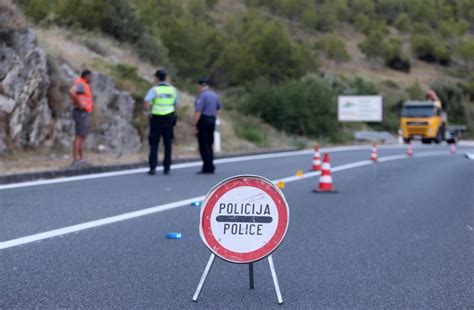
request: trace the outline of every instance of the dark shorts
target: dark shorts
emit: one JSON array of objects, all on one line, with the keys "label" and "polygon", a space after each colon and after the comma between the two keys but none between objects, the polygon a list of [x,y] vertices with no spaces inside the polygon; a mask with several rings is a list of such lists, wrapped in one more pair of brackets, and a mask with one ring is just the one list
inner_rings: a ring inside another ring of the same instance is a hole
[{"label": "dark shorts", "polygon": [[89,113],[85,111],[76,109],[74,109],[73,112],[73,119],[75,123],[75,135],[80,137],[82,138],[86,138],[89,133]]}]

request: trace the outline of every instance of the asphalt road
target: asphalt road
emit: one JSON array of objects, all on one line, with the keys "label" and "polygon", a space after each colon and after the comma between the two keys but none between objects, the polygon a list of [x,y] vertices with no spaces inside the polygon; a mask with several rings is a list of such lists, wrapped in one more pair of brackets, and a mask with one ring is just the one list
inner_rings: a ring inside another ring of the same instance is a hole
[{"label": "asphalt road", "polygon": [[[196,167],[175,169],[170,176],[159,175],[151,177],[142,173],[16,188],[0,189],[0,309],[25,308],[150,309],[214,308],[343,309],[474,309],[474,161],[464,158],[461,147],[456,155],[451,155],[444,146],[415,147],[415,153],[422,156],[409,159],[393,157],[390,161],[345,168],[332,174],[338,194],[313,194],[318,177],[303,178],[288,183],[283,191],[290,206],[290,224],[286,238],[273,256],[285,303],[278,307],[267,260],[255,263],[255,290],[248,290],[248,266],[227,263],[217,259],[197,303],[191,299],[210,254],[200,239],[198,229],[200,209],[188,205],[32,242],[28,238],[46,232],[166,204],[206,194],[211,187],[226,177],[245,173],[258,174],[274,180],[295,175],[297,169],[309,170],[312,154],[223,163],[217,166],[217,174],[212,176],[195,176]],[[332,168],[369,159],[368,149],[330,152]],[[403,154],[405,149],[381,149],[379,157]],[[172,231],[183,233],[182,240],[166,240],[164,234]],[[5,245],[7,241],[23,238],[27,239],[19,245]]]}]

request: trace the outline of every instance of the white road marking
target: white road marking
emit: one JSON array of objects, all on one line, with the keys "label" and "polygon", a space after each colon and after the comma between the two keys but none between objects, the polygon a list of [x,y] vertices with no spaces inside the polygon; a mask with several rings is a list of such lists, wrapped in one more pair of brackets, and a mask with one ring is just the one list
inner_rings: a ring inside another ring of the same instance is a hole
[{"label": "white road marking", "polygon": [[88,229],[135,218],[180,207],[188,205],[197,200],[203,200],[206,196],[200,196],[193,198],[170,203],[157,206],[114,216],[92,221],[66,227],[32,235],[19,238],[3,242],[0,242],[0,250],[13,247],[38,241],[55,237]]},{"label": "white road marking", "polygon": [[[0,242],[0,250],[1,250],[27,244],[34,242],[51,238],[85,230],[118,222],[140,217],[173,209],[189,205],[193,202],[203,200],[205,196],[198,196],[192,198],[156,206],[101,219],[61,228],[10,240],[2,242]],[[332,168],[332,172],[336,172],[370,165],[375,165],[371,160],[365,160],[339,166]],[[287,183],[309,178],[320,175],[320,172],[311,172],[305,174],[302,176],[293,176],[274,180],[272,182],[276,183],[280,181]],[[378,160],[382,162],[384,161],[408,159],[407,154],[382,157]],[[415,154],[417,157],[451,155],[447,152],[427,152]]]},{"label": "white road marking", "polygon": [[[144,173],[149,169],[147,168],[137,168],[137,169],[100,173],[69,177],[64,177],[52,179],[31,181],[11,184],[0,185],[0,190],[27,187],[61,183],[110,177],[120,176],[133,174]],[[255,160],[288,157],[313,154],[314,150],[304,150],[300,151],[296,151],[266,154],[227,158],[215,160],[215,164],[220,164],[240,162]],[[324,148],[319,151],[323,152],[338,152],[369,149],[372,146],[366,145],[361,146],[350,146],[338,147]],[[172,170],[194,167],[198,167],[203,164],[199,161],[198,162],[194,162],[172,165]],[[395,145],[391,145],[389,146],[385,146],[384,149],[391,149],[404,148],[403,146]],[[164,168],[158,166],[157,170],[160,171]]]}]

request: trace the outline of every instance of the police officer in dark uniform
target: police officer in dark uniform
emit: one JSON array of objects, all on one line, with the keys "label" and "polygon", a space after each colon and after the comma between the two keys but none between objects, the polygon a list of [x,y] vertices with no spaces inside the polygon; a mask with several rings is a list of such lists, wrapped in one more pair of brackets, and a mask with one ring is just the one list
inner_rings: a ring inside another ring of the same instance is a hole
[{"label": "police officer in dark uniform", "polygon": [[160,68],[155,74],[158,83],[154,87],[150,89],[145,98],[145,108],[150,117],[149,140],[150,149],[149,158],[149,175],[155,175],[155,172],[157,164],[158,150],[160,138],[163,137],[165,152],[163,164],[165,176],[170,173],[172,151],[173,129],[176,121],[175,110],[179,100],[177,91],[172,85],[166,82],[166,71]]},{"label": "police officer in dark uniform", "polygon": [[201,171],[197,172],[199,174],[212,174],[216,171],[213,162],[214,157],[213,154],[214,132],[217,112],[223,107],[216,93],[211,90],[209,86],[210,84],[208,78],[201,78],[198,82],[198,86],[199,94],[196,99],[195,104],[195,108],[194,129],[198,139],[199,149],[203,164]]}]

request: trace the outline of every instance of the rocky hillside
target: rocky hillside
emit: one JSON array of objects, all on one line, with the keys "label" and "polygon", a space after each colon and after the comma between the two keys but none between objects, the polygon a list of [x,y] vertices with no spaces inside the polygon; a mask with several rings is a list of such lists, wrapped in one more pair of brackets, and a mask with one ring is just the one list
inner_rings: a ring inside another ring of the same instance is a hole
[{"label": "rocky hillside", "polygon": [[[472,72],[474,35],[473,26],[474,7],[470,1],[428,0],[419,1],[365,0],[277,0],[273,1],[221,0],[82,0],[78,2],[57,0],[0,0],[1,39],[0,96],[0,153],[16,154],[21,150],[68,150],[73,129],[70,119],[71,108],[66,94],[76,74],[86,66],[96,72],[93,88],[98,107],[92,116],[92,134],[88,142],[90,150],[99,149],[118,156],[146,151],[147,121],[142,112],[141,103],[143,96],[152,83],[152,71],[163,65],[171,72],[172,82],[180,88],[183,101],[178,110],[180,121],[176,129],[176,155],[195,154],[196,147],[191,128],[194,80],[203,75],[210,76],[221,94],[226,107],[222,128],[225,152],[304,145],[308,138],[334,143],[351,141],[355,130],[382,130],[396,133],[399,125],[400,104],[405,100],[422,98],[426,89],[433,88],[442,99],[452,124],[466,124],[474,135],[474,76]],[[384,98],[384,122],[345,124],[337,122],[335,103],[340,94],[353,95],[381,94]]]},{"label": "rocky hillside", "polygon": [[[39,47],[35,31],[25,27],[17,27],[3,24],[1,32],[0,53],[2,59],[0,73],[1,90],[0,97],[0,152],[5,152],[7,148],[34,148],[40,146],[69,145],[73,135],[72,107],[66,96],[60,94],[56,84],[51,81],[50,76],[54,70],[55,79],[61,81],[66,85],[71,85],[78,75],[67,63],[63,63],[58,67],[52,68],[53,64],[48,59],[43,49]],[[89,141],[90,145],[102,147],[115,153],[132,153],[138,151],[141,144],[137,129],[131,125],[135,102],[129,93],[118,90],[111,78],[99,73],[94,73],[92,86],[96,107],[93,119],[94,130],[91,135]]]},{"label": "rocky hillside", "polygon": [[[151,86],[151,73],[156,67],[142,61],[127,47],[107,38],[99,36],[92,41],[84,41],[81,35],[58,29],[38,29],[27,22],[17,8],[10,1],[1,0],[0,31],[0,154],[13,154],[19,151],[52,150],[56,151],[69,150],[74,132],[72,117],[72,107],[66,93],[82,68],[89,67],[94,71],[91,87],[94,96],[95,106],[91,123],[92,131],[87,141],[90,150],[113,155],[115,157],[146,151],[146,132],[147,122],[142,113],[141,100],[147,88]],[[192,112],[192,97],[181,91],[182,103],[179,110],[180,120],[176,133],[178,154],[194,153],[196,149],[190,124]],[[234,151],[252,149],[257,146],[238,137],[235,131],[233,120],[241,117],[232,113],[224,116],[223,134],[226,139],[225,151]],[[254,122],[257,126],[266,126],[266,131],[273,135],[263,147],[287,146],[291,139],[258,121]]]},{"label": "rocky hillside", "polygon": [[46,56],[43,50],[38,47],[34,32],[26,28],[13,28],[3,24],[1,28],[0,54],[2,60],[0,68],[0,79],[1,83],[0,94],[0,152],[4,152],[9,147],[17,146],[25,147],[42,145],[53,142],[55,129],[59,124],[54,118],[47,97],[50,86]]}]

